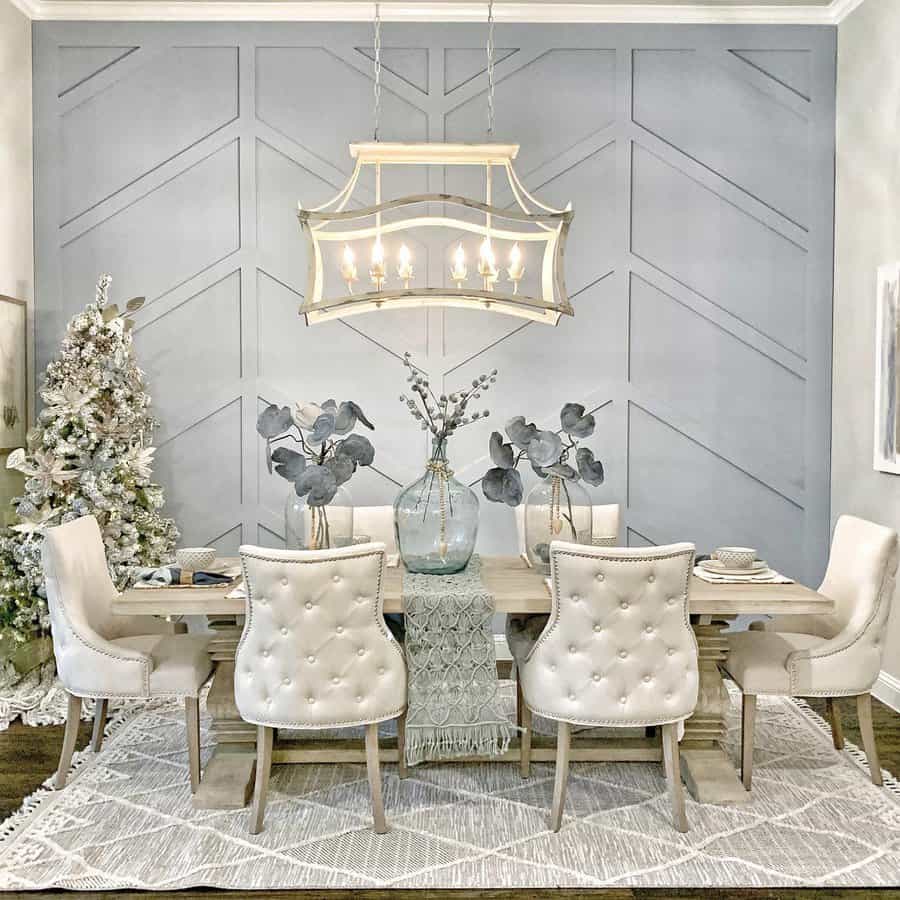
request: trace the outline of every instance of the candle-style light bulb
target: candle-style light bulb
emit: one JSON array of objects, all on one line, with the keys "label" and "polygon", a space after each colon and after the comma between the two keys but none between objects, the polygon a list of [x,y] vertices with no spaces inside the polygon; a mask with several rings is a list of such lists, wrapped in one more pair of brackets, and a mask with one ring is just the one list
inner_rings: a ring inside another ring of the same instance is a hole
[{"label": "candle-style light bulb", "polygon": [[385,281],[385,257],[384,248],[380,238],[381,237],[377,237],[372,248],[371,258],[370,277],[375,287],[376,291],[381,291]]},{"label": "candle-style light bulb", "polygon": [[465,253],[462,243],[460,242],[454,254],[454,262],[450,274],[451,280],[454,281],[458,289],[462,288],[467,276],[467,270],[465,258]]},{"label": "candle-style light bulb", "polygon": [[413,270],[411,252],[404,243],[399,250],[397,274],[404,283],[404,288],[408,290],[410,285],[410,280],[413,275]]},{"label": "candle-style light bulb", "polygon": [[524,266],[522,254],[517,241],[511,249],[509,256],[509,265],[507,272],[509,279],[513,284],[513,293],[516,294],[518,289],[518,285],[524,274]]},{"label": "candle-style light bulb", "polygon": [[353,284],[358,278],[357,268],[355,262],[355,256],[352,249],[349,245],[345,245],[340,268],[342,278],[347,283],[348,291],[353,293]]},{"label": "candle-style light bulb", "polygon": [[488,237],[486,237],[480,247],[480,252],[478,270],[483,280],[483,286],[485,291],[492,291],[494,283],[497,279],[498,275],[498,271],[496,267],[496,261],[494,252]]}]

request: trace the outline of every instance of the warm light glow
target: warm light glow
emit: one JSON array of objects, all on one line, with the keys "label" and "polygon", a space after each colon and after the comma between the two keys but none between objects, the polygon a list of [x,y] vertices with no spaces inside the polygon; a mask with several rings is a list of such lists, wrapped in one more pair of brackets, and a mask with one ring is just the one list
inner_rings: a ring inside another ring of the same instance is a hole
[{"label": "warm light glow", "polygon": [[352,285],[357,279],[357,268],[355,264],[355,256],[352,249],[349,245],[345,245],[340,269],[342,278],[347,283],[348,289],[352,294]]},{"label": "warm light glow", "polygon": [[517,293],[518,289],[518,284],[524,274],[524,265],[522,259],[522,254],[517,241],[511,249],[509,256],[509,266],[507,270],[508,277],[513,284],[513,294]]},{"label": "warm light glow", "polygon": [[373,267],[377,265],[384,265],[384,247],[379,237],[374,243],[372,249],[371,260]]},{"label": "warm light glow", "polygon": [[498,273],[494,251],[488,237],[486,237],[480,247],[480,255],[478,269],[480,275],[482,276],[484,289],[489,291],[493,290],[494,283],[497,279]]},{"label": "warm light glow", "polygon": [[495,264],[495,255],[489,238],[485,238],[484,242],[480,246],[480,259],[485,262],[485,264],[493,268]]},{"label": "warm light glow", "polygon": [[409,290],[409,284],[413,274],[412,259],[410,249],[404,244],[402,244],[398,256],[398,267],[397,271],[400,278],[404,283],[404,288]]},{"label": "warm light glow", "polygon": [[370,277],[375,287],[376,291],[381,291],[384,284],[386,275],[384,262],[385,258],[384,248],[379,236],[375,241],[372,247],[371,258]]},{"label": "warm light glow", "polygon": [[454,254],[454,263],[450,273],[451,280],[455,282],[457,288],[462,288],[464,282],[467,276],[467,270],[465,256],[465,252],[462,243],[460,242]]}]

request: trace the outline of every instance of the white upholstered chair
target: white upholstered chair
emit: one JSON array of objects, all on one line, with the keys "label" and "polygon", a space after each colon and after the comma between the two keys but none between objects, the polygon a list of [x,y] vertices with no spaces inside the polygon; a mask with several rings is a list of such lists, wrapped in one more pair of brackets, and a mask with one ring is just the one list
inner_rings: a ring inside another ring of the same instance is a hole
[{"label": "white upholstered chair", "polygon": [[[516,647],[523,646],[530,647],[542,632],[547,622],[548,616],[540,614],[507,616],[505,630],[507,643],[514,658],[516,658]],[[615,546],[619,543],[620,504],[607,505],[593,505],[592,510],[592,543],[596,546]],[[526,553],[525,534],[525,508],[523,503],[515,508],[519,555],[524,558]],[[517,678],[517,724],[522,727],[522,703],[520,683]]]},{"label": "white upholstered chair", "polygon": [[83,698],[96,699],[93,750],[100,750],[108,698],[146,699],[153,697],[184,697],[191,787],[195,791],[200,778],[200,755],[198,694],[213,667],[207,652],[208,637],[166,633],[168,624],[143,616],[132,617],[113,615],[110,604],[119,595],[109,575],[100,528],[92,515],[47,530],[43,545],[42,556],[57,672],[69,698],[65,735],[55,785],[64,788],[77,736]]},{"label": "white upholstered chair", "polygon": [[385,544],[385,551],[388,556],[398,553],[394,520],[393,505],[375,506],[354,507],[354,536],[367,536],[371,542],[378,542]]},{"label": "white upholstered chair", "polygon": [[258,726],[256,780],[250,831],[256,835],[262,828],[271,763],[274,728],[317,729],[366,726],[366,755],[376,833],[387,831],[383,808],[378,749],[378,723],[401,716],[406,707],[406,667],[402,650],[387,628],[382,615],[385,549],[382,543],[372,543],[332,550],[310,551],[282,551],[242,545],[240,552],[247,592],[246,618],[235,661],[235,702],[243,719]]},{"label": "white upholstered chair", "polygon": [[522,741],[523,773],[527,772],[527,758],[530,753],[532,712],[558,722],[557,756],[551,827],[556,832],[560,829],[567,776],[571,725],[617,727],[662,726],[663,753],[676,829],[687,831],[678,749],[677,725],[692,714],[698,698],[698,650],[688,617],[688,593],[694,554],[694,545],[683,543],[651,548],[600,548],[554,541],[550,546],[552,609],[546,628],[532,645],[517,644],[517,661],[526,711]]},{"label": "white upholstered chair", "polygon": [[762,694],[826,698],[835,749],[844,747],[836,697],[856,697],[859,725],[873,783],[880,786],[882,781],[872,721],[870,691],[879,674],[883,652],[884,636],[892,602],[898,559],[898,538],[894,530],[848,515],[840,517],[835,528],[827,570],[819,592],[834,601],[834,612],[817,616],[785,615],[764,623],[753,623],[750,631],[728,635],[729,651],[724,667],[743,692],[741,767],[744,787],[751,790],[753,739],[757,695]]}]

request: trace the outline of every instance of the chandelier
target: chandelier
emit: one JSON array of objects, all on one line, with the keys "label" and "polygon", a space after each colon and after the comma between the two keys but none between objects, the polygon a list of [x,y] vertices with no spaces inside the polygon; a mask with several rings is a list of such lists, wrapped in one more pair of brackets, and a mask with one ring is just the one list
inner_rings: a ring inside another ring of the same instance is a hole
[{"label": "chandelier", "polygon": [[[375,26],[375,141],[349,145],[355,165],[347,184],[329,201],[315,208],[298,208],[298,218],[308,242],[308,285],[300,311],[309,324],[382,309],[449,307],[488,310],[555,325],[562,314],[574,314],[566,292],[563,270],[564,248],[573,213],[571,204],[557,210],[538,201],[523,186],[512,165],[519,148],[517,144],[391,143],[377,141],[380,106],[380,14],[376,3]],[[413,167],[442,166],[484,170],[483,201],[445,193],[422,193],[384,200],[382,196],[382,169],[394,166]],[[493,3],[488,6],[488,135],[493,133]],[[374,170],[374,205],[360,206],[355,193],[364,171]],[[494,169],[505,177],[506,205],[494,205]]]}]

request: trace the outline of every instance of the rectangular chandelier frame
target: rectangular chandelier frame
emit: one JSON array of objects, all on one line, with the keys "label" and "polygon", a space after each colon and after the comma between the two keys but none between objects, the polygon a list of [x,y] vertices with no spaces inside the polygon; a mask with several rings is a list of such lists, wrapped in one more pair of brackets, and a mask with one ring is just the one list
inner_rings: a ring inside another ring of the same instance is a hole
[{"label": "rectangular chandelier frame", "polygon": [[[432,307],[449,307],[488,310],[555,325],[562,314],[574,314],[566,292],[563,268],[565,244],[573,214],[571,203],[561,210],[549,207],[532,197],[522,185],[512,165],[519,148],[514,144],[414,144],[370,142],[349,145],[356,165],[345,187],[327,203],[308,210],[298,203],[298,217],[309,248],[308,286],[300,311],[309,324],[378,310]],[[383,255],[382,235],[411,234],[435,228],[477,235],[483,239],[481,265],[487,267],[479,287],[465,284],[468,270],[461,262],[462,272],[450,271],[456,287],[441,285],[408,286],[385,286],[392,279],[382,261],[380,270],[375,271],[376,259],[373,250],[372,289],[355,292],[352,288],[358,272],[352,259],[346,273],[346,292],[332,295],[325,290],[325,259],[335,257],[327,248],[372,238]],[[385,165],[479,166],[485,168],[485,202],[445,193],[423,193],[385,201],[381,197],[381,168]],[[533,295],[519,290],[525,266],[507,269],[509,281],[502,280],[493,253],[493,240],[513,242],[517,261],[522,258],[519,242],[529,251],[540,251],[538,289]],[[375,168],[375,204],[361,208],[347,209],[364,165]],[[492,205],[492,169],[498,167],[505,174],[516,205],[506,209]],[[384,220],[383,215],[422,205],[428,212],[437,207],[441,214],[411,215],[407,218]],[[454,208],[482,214],[482,221],[472,221],[451,214]]]}]

